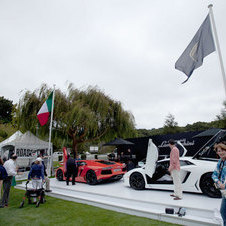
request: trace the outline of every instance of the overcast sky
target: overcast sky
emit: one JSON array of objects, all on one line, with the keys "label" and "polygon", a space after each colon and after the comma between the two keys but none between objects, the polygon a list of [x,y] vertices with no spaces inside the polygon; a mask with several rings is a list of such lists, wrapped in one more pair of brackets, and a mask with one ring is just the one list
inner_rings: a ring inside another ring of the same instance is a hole
[{"label": "overcast sky", "polygon": [[[186,75],[174,68],[175,63],[190,42],[209,12],[208,5],[214,1],[192,0],[68,0],[19,0],[0,0],[0,95],[17,103],[25,90],[33,90],[40,87],[41,83],[47,83],[50,87],[56,83],[56,87],[65,90],[71,81],[77,88],[85,88],[90,85],[98,87],[112,98],[121,102],[124,109],[131,112],[135,116],[136,127],[149,129],[162,127],[167,116],[170,112],[181,127],[199,121],[211,122],[222,111],[225,96],[218,56],[215,52],[206,57],[202,66],[194,71],[189,81],[181,86],[181,83],[186,79]],[[224,64],[226,59],[226,0],[215,0],[213,7],[214,16]]]}]

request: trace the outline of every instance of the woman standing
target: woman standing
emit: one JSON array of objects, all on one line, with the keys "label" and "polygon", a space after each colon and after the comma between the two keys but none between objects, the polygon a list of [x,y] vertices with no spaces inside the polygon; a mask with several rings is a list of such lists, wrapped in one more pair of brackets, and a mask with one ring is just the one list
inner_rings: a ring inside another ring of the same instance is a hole
[{"label": "woman standing", "polygon": [[224,224],[224,226],[226,226],[226,142],[224,141],[223,141],[220,143],[215,145],[215,149],[217,154],[219,155],[220,159],[217,164],[216,168],[212,175],[212,177],[215,183],[215,186],[221,191],[222,195],[222,199],[220,211]]}]

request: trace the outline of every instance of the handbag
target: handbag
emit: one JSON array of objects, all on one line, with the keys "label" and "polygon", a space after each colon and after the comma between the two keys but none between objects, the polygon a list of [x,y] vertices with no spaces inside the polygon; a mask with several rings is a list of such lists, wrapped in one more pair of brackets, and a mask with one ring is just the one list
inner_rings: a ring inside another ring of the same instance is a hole
[{"label": "handbag", "polygon": [[13,176],[12,182],[11,186],[16,186],[16,183],[15,176]]},{"label": "handbag", "polygon": [[172,208],[165,208],[165,213],[168,214],[174,214],[174,209]]}]

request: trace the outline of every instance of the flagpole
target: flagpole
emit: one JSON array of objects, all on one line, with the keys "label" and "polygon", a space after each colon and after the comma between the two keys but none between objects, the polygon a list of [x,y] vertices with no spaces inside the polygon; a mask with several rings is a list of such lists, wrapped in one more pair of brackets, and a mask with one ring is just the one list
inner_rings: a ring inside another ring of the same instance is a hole
[{"label": "flagpole", "polygon": [[51,117],[50,121],[49,134],[49,143],[48,148],[49,164],[49,173],[48,171],[49,175],[47,176],[52,176],[52,166],[53,158],[52,154],[53,156],[53,151],[51,147],[51,141],[52,125],[53,115],[54,107],[55,91],[55,85],[54,83],[53,96],[51,110]]},{"label": "flagpole", "polygon": [[217,34],[215,22],[212,8],[214,6],[211,4],[209,5],[208,5],[210,17],[211,19],[213,31],[215,39],[216,45],[217,50],[220,63],[220,65],[222,73],[224,87],[225,93],[225,97],[226,95],[226,80],[224,67],[223,63],[222,56],[219,43],[218,36]]}]

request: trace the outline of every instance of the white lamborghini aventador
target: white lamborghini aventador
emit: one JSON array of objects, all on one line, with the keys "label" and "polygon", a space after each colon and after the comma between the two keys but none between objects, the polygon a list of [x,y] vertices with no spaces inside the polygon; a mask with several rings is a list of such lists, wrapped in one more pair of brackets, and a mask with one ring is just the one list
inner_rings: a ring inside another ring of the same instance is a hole
[{"label": "white lamborghini aventador", "polygon": [[[173,190],[174,188],[173,182],[171,177],[168,171],[170,158],[157,161],[158,157],[158,150],[154,143],[153,143],[151,139],[149,141],[146,162],[143,167],[134,169],[124,174],[123,180],[125,185],[137,190],[141,190],[146,188],[166,190]],[[211,177],[212,173],[216,167],[217,161],[206,160],[196,159],[192,157],[184,157],[187,151],[181,143],[176,143],[179,150],[183,152],[182,157],[180,157],[181,173],[181,178],[183,191],[188,192],[203,193],[210,197],[221,197],[220,191],[215,188],[214,183]]]}]

